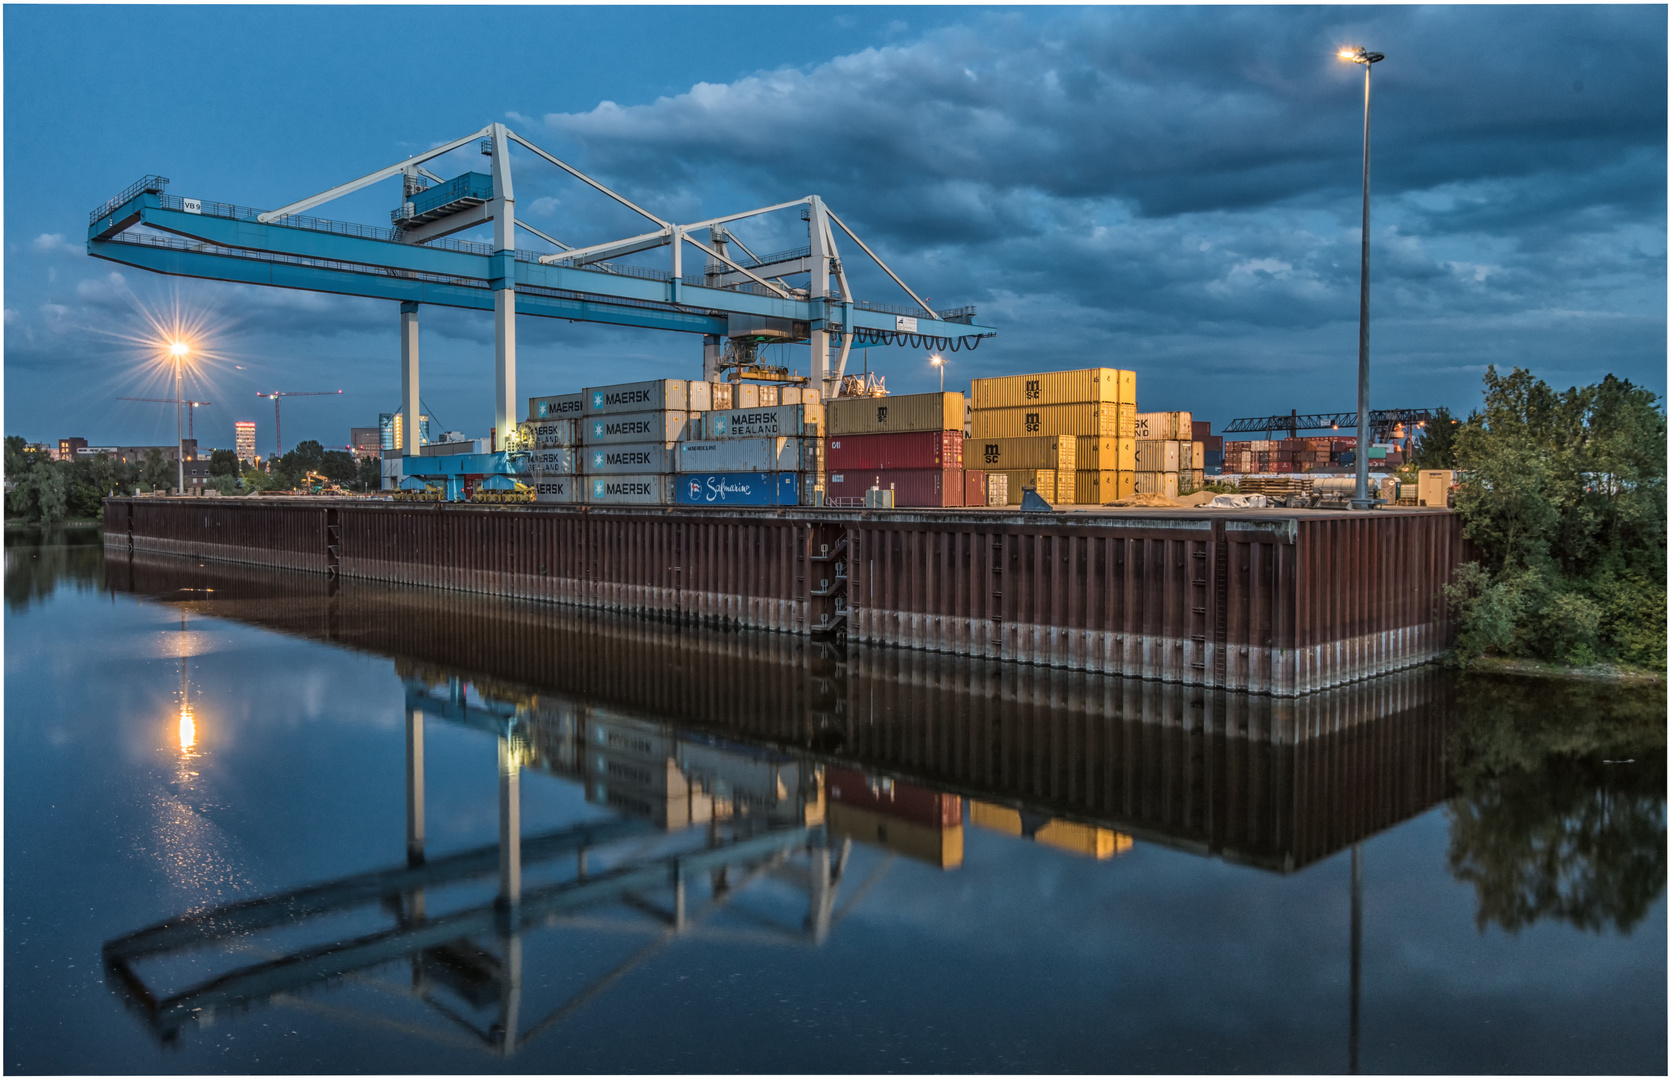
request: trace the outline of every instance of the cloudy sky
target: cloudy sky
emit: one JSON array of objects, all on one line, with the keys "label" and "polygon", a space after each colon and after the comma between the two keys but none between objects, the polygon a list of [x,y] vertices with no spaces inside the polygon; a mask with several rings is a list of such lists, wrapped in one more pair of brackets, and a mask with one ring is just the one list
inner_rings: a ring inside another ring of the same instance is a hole
[{"label": "cloudy sky", "polygon": [[[171,408],[116,400],[172,393],[137,345],[148,313],[178,308],[207,326],[215,358],[187,395],[213,401],[197,420],[205,443],[230,446],[234,420],[255,419],[270,447],[272,411],[256,390],[345,390],[341,398],[297,399],[285,409],[285,445],[309,436],[333,446],[398,403],[397,305],[160,277],[86,256],[86,212],[147,172],[171,177],[170,193],[270,209],[500,120],[665,217],[687,221],[817,193],[935,306],[974,304],[999,337],[952,358],[947,388],[977,376],[1098,364],[1136,369],[1142,409],[1189,409],[1219,426],[1234,416],[1355,407],[1362,72],[1333,55],[1350,42],[1386,53],[1374,73],[1373,404],[1472,408],[1485,364],[1525,365],[1561,388],[1613,372],[1665,392],[1667,15],[1664,6],[929,8],[6,7],[5,12],[5,432],[42,440],[80,434],[99,444],[171,439]],[[587,384],[700,374],[700,338],[526,318],[519,323],[520,393],[557,393]],[[425,308],[423,397],[444,426],[483,436],[492,421],[492,314]],[[640,231],[606,202],[524,154],[516,167],[519,216],[574,245]],[[863,357],[898,393],[935,387],[924,353],[889,347]],[[315,212],[340,219],[383,224],[400,193],[392,181]],[[892,303],[905,297],[876,274],[854,278],[860,297]],[[788,232],[768,221],[740,234],[758,251]],[[461,152],[436,170],[447,177],[486,162]],[[781,361],[807,370],[804,346]]]}]

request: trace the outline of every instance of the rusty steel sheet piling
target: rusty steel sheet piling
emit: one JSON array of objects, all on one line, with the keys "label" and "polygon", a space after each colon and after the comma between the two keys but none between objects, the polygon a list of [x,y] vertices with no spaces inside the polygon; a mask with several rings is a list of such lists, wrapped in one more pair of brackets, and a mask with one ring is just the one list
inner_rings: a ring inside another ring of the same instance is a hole
[{"label": "rusty steel sheet piling", "polygon": [[106,546],[581,606],[675,621],[803,634],[836,633],[857,641],[1278,696],[1312,693],[1434,660],[1449,646],[1453,632],[1440,590],[1467,555],[1459,519],[1447,511],[1168,510],[1026,514],[1003,510],[850,511],[803,507],[772,510],[419,504],[372,499],[139,497],[106,500]]}]

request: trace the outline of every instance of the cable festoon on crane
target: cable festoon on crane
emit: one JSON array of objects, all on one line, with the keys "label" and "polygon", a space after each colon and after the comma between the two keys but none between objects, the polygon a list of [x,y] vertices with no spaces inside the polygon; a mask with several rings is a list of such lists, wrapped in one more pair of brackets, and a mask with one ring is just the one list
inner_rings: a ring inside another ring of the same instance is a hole
[{"label": "cable festoon on crane", "polygon": [[339,395],[344,392],[340,389],[336,391],[318,392],[257,392],[256,397],[267,397],[273,399],[275,407],[275,438],[276,456],[282,456],[282,439],[280,423],[280,399],[289,396],[324,396]]}]

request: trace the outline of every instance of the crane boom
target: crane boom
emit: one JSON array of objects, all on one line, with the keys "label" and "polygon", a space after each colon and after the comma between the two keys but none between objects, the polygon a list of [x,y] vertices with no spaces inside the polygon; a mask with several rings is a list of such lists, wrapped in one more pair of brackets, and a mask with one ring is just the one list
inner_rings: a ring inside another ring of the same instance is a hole
[{"label": "crane boom", "polygon": [[344,391],[340,390],[335,391],[315,392],[257,392],[256,397],[267,397],[273,399],[275,407],[275,438],[276,456],[282,456],[282,442],[280,414],[280,398],[291,396],[324,396],[339,395]]},{"label": "crane boom", "polygon": [[210,406],[212,402],[202,401],[176,401],[176,399],[162,399],[122,396],[118,400],[160,403],[182,405],[191,407],[187,413],[188,421],[188,437],[195,440],[194,427],[195,408],[201,406]]}]

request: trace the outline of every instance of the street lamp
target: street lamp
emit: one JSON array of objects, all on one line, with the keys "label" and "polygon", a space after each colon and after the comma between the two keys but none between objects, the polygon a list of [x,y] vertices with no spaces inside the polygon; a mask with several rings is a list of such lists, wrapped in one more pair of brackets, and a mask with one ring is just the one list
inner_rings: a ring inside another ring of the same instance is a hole
[{"label": "street lamp", "polygon": [[183,401],[182,366],[185,357],[189,351],[189,347],[185,341],[176,340],[171,343],[169,350],[173,358],[176,378],[177,430],[177,463],[178,481],[177,494],[184,495],[183,468],[183,434],[182,423]]},{"label": "street lamp", "polygon": [[1370,77],[1372,65],[1384,59],[1384,54],[1366,51],[1362,46],[1353,46],[1339,50],[1339,59],[1363,65],[1365,78],[1364,90],[1363,197],[1358,393],[1358,447],[1355,455],[1356,481],[1352,506],[1357,509],[1369,509],[1373,505],[1368,496],[1368,489],[1369,361],[1370,181]]},{"label": "street lamp", "polygon": [[944,394],[944,381],[945,359],[939,354],[933,354],[930,359],[930,363],[938,369],[940,374],[940,391]]}]

